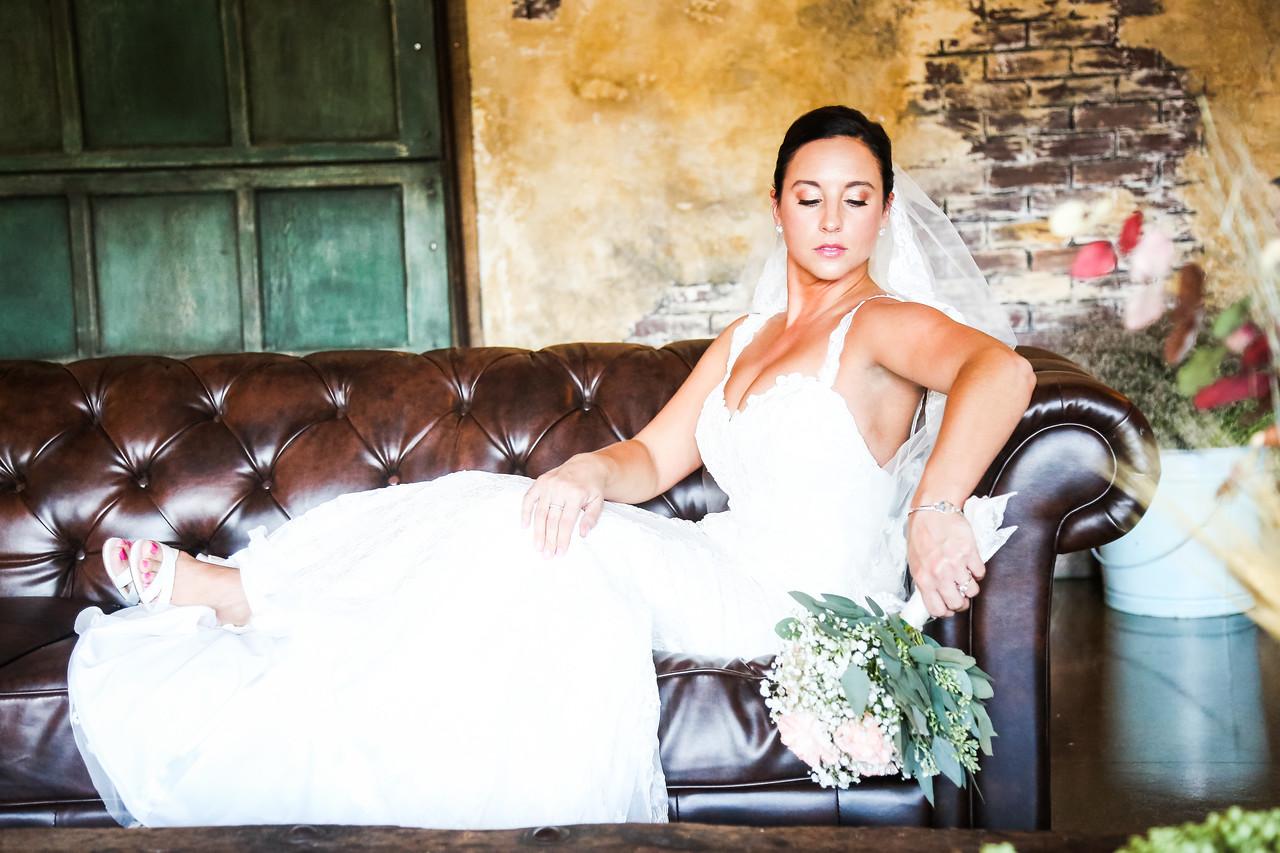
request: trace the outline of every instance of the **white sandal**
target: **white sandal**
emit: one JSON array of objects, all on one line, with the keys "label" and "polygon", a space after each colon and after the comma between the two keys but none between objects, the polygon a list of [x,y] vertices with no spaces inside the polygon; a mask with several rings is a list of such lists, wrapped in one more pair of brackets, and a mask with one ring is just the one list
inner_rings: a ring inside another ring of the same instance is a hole
[{"label": "white sandal", "polygon": [[[155,540],[135,540],[134,546],[129,553],[129,561],[132,584],[137,591],[140,603],[149,610],[154,610],[169,604],[172,596],[177,561],[180,551]],[[160,566],[149,584],[144,584],[140,562],[148,557],[139,546],[146,542],[154,542],[159,546],[161,558]]]},{"label": "white sandal", "polygon": [[[114,586],[129,603],[136,603],[137,597],[131,587],[133,583],[133,577],[131,568],[128,558],[124,562],[123,567],[118,571],[114,571],[108,555],[118,555],[120,551],[125,550],[124,540],[118,537],[112,537],[107,539],[103,546],[102,555],[104,569]],[[129,552],[131,556],[131,548]]]}]

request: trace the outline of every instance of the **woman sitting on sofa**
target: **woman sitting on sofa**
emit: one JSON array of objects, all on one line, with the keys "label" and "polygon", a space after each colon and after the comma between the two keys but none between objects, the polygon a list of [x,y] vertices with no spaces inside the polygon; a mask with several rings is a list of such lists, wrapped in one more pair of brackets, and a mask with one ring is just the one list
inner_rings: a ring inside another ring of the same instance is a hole
[{"label": "woman sitting on sofa", "polygon": [[[1025,411],[1034,381],[1030,366],[1012,350],[1008,324],[950,223],[893,163],[884,129],[854,109],[827,106],[798,118],[779,148],[771,198],[781,245],[762,274],[753,311],[724,330],[658,415],[635,437],[570,459],[537,479],[472,471],[335,498],[265,535],[225,560],[193,558],[154,541],[111,540],[103,551],[106,571],[136,606],[108,615],[93,607],[81,614],[69,675],[73,729],[95,784],[117,821],[148,826],[277,823],[392,824],[457,828],[667,819],[666,795],[657,742],[659,706],[651,649],[747,656],[775,650],[774,624],[791,610],[790,589],[874,597],[889,609],[902,608],[907,568],[930,614],[940,618],[968,608],[985,574],[970,524],[959,511]],[[629,507],[663,492],[704,464],[730,497],[730,508],[693,523]],[[541,670],[520,663],[556,657],[565,665]]]}]

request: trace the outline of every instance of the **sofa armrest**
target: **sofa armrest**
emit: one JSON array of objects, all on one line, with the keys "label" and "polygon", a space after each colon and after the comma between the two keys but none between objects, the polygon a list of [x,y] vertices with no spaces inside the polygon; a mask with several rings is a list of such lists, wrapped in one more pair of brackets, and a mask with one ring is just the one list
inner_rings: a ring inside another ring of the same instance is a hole
[{"label": "sofa armrest", "polygon": [[1008,504],[1004,522],[1019,529],[987,565],[987,576],[970,612],[939,623],[933,631],[942,641],[968,648],[992,677],[997,694],[990,711],[997,733],[995,755],[985,760],[978,781],[985,797],[972,797],[974,825],[1006,829],[1049,829],[1049,698],[1048,643],[1053,569],[1056,555],[1108,543],[1135,526],[1144,508],[1133,494],[1158,481],[1159,459],[1154,436],[1144,416],[1126,398],[1063,357],[1032,347],[1018,348],[1036,370],[1037,384],[1028,410],[979,487],[978,494],[1018,493]]}]

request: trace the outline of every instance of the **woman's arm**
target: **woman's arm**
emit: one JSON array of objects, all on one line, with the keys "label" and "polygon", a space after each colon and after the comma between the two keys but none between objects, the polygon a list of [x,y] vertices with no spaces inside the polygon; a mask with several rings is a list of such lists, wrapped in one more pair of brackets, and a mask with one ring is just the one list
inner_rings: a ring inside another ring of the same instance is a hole
[{"label": "woman's arm", "polygon": [[[919,506],[945,500],[958,507],[969,497],[1023,416],[1035,385],[1035,375],[1029,363],[1008,346],[929,307],[913,303],[885,303],[861,330],[876,362],[905,379],[949,396],[936,444],[910,504]],[[961,515],[925,511],[912,514],[908,526],[908,558],[913,577],[932,616],[945,616],[968,608],[968,600],[976,595],[985,571],[967,520]]]},{"label": "woman's arm", "polygon": [[635,437],[589,453],[580,453],[539,477],[525,495],[521,515],[525,526],[533,525],[535,547],[547,557],[562,553],[568,548],[576,522],[583,536],[598,522],[605,500],[639,504],[665,491],[702,465],[694,435],[697,419],[707,396],[724,375],[731,337],[742,318],[730,325],[709,346],[675,394]]}]

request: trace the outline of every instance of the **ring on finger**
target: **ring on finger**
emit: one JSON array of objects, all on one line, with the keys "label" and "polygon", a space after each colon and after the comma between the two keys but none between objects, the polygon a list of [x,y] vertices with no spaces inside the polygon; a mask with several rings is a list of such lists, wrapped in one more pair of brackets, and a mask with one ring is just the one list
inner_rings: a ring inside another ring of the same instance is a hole
[{"label": "ring on finger", "polygon": [[549,503],[548,506],[549,509],[563,510],[565,504],[561,503]]}]

